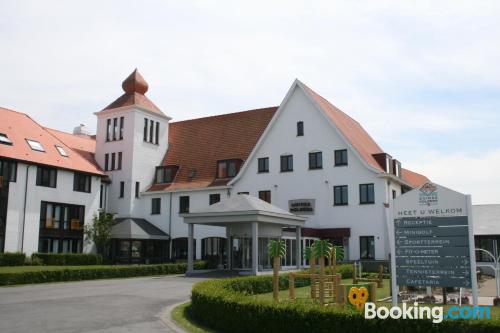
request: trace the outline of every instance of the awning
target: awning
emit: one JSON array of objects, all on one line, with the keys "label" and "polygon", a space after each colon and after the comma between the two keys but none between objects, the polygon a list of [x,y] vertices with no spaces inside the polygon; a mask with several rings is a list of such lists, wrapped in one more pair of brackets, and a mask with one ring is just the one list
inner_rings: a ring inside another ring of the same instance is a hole
[{"label": "awning", "polygon": [[272,225],[283,226],[294,226],[303,227],[306,218],[291,213],[257,198],[247,195],[242,194],[234,196],[229,199],[199,210],[194,210],[189,213],[179,215],[184,218],[184,222],[188,224],[198,224],[218,226],[228,226],[236,224],[247,224],[251,222],[258,222]]},{"label": "awning", "polygon": [[136,218],[117,218],[111,230],[111,239],[138,239],[161,240],[166,240],[170,239],[169,235],[151,223],[144,219]]}]

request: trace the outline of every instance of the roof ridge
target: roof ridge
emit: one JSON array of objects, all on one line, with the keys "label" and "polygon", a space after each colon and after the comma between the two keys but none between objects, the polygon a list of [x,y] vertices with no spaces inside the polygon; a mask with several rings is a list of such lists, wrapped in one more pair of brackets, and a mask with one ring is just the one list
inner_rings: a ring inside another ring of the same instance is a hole
[{"label": "roof ridge", "polygon": [[309,90],[327,103],[338,111],[342,113],[353,121],[360,125],[360,124],[357,120],[353,118],[348,114],[337,107],[333,104],[327,99],[318,93],[307,85],[301,81],[297,79],[301,84]]},{"label": "roof ridge", "polygon": [[43,127],[47,130],[50,131],[56,131],[65,134],[73,136],[78,138],[90,140],[94,140],[90,137],[92,137],[92,135],[84,135],[86,134],[80,135],[72,133],[57,129],[47,127]]},{"label": "roof ridge", "polygon": [[183,120],[172,122],[169,123],[172,124],[176,124],[188,122],[192,121],[203,120],[211,118],[223,117],[228,116],[238,115],[238,114],[254,112],[259,111],[269,110],[278,108],[278,106],[272,106],[270,107],[266,107],[246,110],[220,114],[196,118]]}]

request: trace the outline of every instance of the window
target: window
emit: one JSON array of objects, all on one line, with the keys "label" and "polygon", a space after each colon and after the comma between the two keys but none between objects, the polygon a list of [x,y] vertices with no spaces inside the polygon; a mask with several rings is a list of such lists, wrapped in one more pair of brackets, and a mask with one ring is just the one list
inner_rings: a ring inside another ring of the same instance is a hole
[{"label": "window", "polygon": [[360,186],[359,184],[360,192],[360,204],[372,204],[375,202],[374,195],[374,184],[361,184]]},{"label": "window", "polygon": [[342,185],[340,186],[334,186],[334,204],[335,206],[348,205],[348,186],[346,185]]},{"label": "window", "polygon": [[190,200],[189,196],[181,196],[179,199],[179,212],[182,213],[189,213],[189,206]]},{"label": "window", "polygon": [[397,194],[396,190],[392,190],[392,197],[394,200],[397,196]]},{"label": "window", "polygon": [[344,149],[342,150],[335,150],[335,166],[344,166],[348,165],[347,150],[348,149]]},{"label": "window", "polygon": [[155,183],[160,184],[170,183],[174,181],[178,168],[177,166],[160,166],[156,168]]},{"label": "window", "polygon": [[115,170],[115,163],[116,155],[117,154],[113,153],[111,155],[111,170]]},{"label": "window", "polygon": [[139,198],[140,186],[140,182],[136,182],[135,185],[135,198]]},{"label": "window", "polygon": [[217,174],[217,178],[230,178],[235,177],[238,171],[241,164],[241,161],[237,160],[226,160],[222,161],[218,161]]},{"label": "window", "polygon": [[271,203],[271,191],[267,190],[265,191],[259,191],[259,199],[260,199],[269,203]]},{"label": "window", "polygon": [[[42,230],[47,229],[77,230],[81,232],[83,228],[85,207],[80,205],[71,205],[60,203],[52,203],[41,201],[40,226],[41,232],[40,236],[43,237]],[[58,235],[54,232],[51,232],[51,236]]]},{"label": "window", "polygon": [[155,144],[157,144],[158,146],[159,142],[159,129],[160,123],[158,122],[156,122],[155,140]]},{"label": "window", "polygon": [[123,198],[124,196],[124,183],[122,180],[120,183],[119,196],[119,198]]},{"label": "window", "polygon": [[57,184],[57,170],[53,168],[50,168],[38,166],[37,168],[37,172],[36,185],[39,186],[49,187],[56,188]]},{"label": "window", "polygon": [[304,123],[302,121],[298,121],[300,122],[297,122],[297,136],[303,136],[304,134]]},{"label": "window", "polygon": [[269,171],[269,158],[267,157],[263,157],[265,158],[259,158],[258,161],[258,172],[261,173],[268,173]]},{"label": "window", "polygon": [[151,203],[151,214],[160,214],[161,212],[161,198],[152,198]]},{"label": "window", "polygon": [[106,141],[110,141],[111,127],[111,119],[107,119],[106,132]]},{"label": "window", "polygon": [[99,208],[103,208],[104,206],[104,185],[101,184],[100,187],[100,193],[99,204]]},{"label": "window", "polygon": [[113,140],[116,140],[116,135],[118,131],[118,120],[117,118],[113,118],[113,134],[112,136]]},{"label": "window", "polygon": [[144,122],[143,137],[143,141],[146,142],[147,142],[148,130],[148,119],[144,118]]},{"label": "window", "polygon": [[124,117],[120,117],[120,122],[119,139],[121,140],[123,139],[124,123]]},{"label": "window", "polygon": [[309,169],[311,170],[318,169],[322,169],[322,152],[311,152],[313,153],[309,153]]},{"label": "window", "polygon": [[374,240],[374,236],[360,236],[360,259],[375,259],[375,251]]},{"label": "window", "polygon": [[118,152],[117,170],[121,170],[122,166],[122,152]]},{"label": "window", "polygon": [[73,189],[74,191],[91,193],[91,176],[87,174],[75,172],[74,175],[74,184]]},{"label": "window", "polygon": [[11,145],[12,145],[12,141],[8,138],[6,134],[2,133],[0,133],[0,144]]},{"label": "window", "polygon": [[45,152],[44,148],[43,147],[38,141],[29,139],[26,139],[27,142],[32,150],[43,152]]},{"label": "window", "polygon": [[17,174],[17,162],[13,161],[5,160],[0,160],[0,176],[2,176],[4,181],[12,182],[16,182]]},{"label": "window", "polygon": [[281,172],[289,172],[293,171],[293,155],[282,155],[281,158]]},{"label": "window", "polygon": [[210,194],[209,197],[209,205],[210,205],[220,202],[220,194]]},{"label": "window", "polygon": [[239,192],[236,194],[241,195],[249,195],[249,192]]},{"label": "window", "polygon": [[105,168],[104,166],[105,171],[108,171],[109,169],[109,155],[107,152],[105,155]]},{"label": "window", "polygon": [[64,157],[68,157],[67,153],[66,152],[63,147],[56,145],[55,146],[55,147],[58,151],[60,155]]},{"label": "window", "polygon": [[154,121],[152,120],[150,120],[149,138],[149,142],[152,143],[153,143],[154,127]]}]

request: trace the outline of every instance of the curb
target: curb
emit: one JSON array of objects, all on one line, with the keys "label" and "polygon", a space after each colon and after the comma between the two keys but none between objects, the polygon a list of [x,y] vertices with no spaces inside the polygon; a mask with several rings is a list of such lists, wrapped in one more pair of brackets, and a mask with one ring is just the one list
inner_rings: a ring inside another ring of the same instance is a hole
[{"label": "curb", "polygon": [[158,315],[161,322],[169,329],[173,332],[178,333],[189,333],[181,327],[176,323],[173,321],[172,316],[172,312],[174,308],[178,306],[186,303],[190,301],[189,300],[185,300],[168,306],[161,312]]}]

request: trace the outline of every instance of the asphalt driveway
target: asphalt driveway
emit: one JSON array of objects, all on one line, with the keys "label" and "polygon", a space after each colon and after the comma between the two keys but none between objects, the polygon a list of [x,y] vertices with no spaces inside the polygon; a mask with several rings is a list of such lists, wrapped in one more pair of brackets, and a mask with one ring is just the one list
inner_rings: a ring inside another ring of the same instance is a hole
[{"label": "asphalt driveway", "polygon": [[4,333],[49,332],[145,332],[171,332],[160,319],[160,314],[167,306],[189,299],[192,284],[201,279],[176,276],[163,276],[158,277],[105,280],[35,285],[0,288],[0,332]]}]

